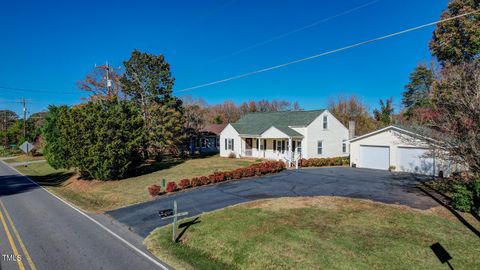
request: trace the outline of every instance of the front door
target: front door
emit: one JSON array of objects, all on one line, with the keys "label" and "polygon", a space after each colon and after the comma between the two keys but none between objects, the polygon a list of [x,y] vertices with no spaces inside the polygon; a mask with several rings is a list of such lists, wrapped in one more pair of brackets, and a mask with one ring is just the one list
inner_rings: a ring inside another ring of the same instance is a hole
[{"label": "front door", "polygon": [[245,140],[246,144],[245,149],[245,155],[248,156],[252,156],[252,148],[253,142],[252,138],[246,138]]}]

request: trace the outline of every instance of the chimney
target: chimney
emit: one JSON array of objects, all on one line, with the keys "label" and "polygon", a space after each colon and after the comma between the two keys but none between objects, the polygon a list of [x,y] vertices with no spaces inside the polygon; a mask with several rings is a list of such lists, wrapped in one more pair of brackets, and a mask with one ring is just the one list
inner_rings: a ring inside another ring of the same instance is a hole
[{"label": "chimney", "polygon": [[348,125],[349,135],[349,139],[353,139],[355,136],[355,121],[349,121]]}]

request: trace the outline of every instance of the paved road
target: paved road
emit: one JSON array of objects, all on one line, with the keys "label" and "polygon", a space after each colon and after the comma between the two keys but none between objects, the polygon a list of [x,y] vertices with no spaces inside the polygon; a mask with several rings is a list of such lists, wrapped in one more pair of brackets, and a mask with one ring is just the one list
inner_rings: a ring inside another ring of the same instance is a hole
[{"label": "paved road", "polygon": [[[131,244],[131,246],[111,234],[107,230],[61,201],[46,191],[31,182],[0,161],[0,269],[103,269],[161,269],[158,261],[152,262],[142,254],[141,239],[111,222],[105,216],[95,216],[96,220],[112,230],[120,237]],[[13,257],[2,256],[16,254],[21,255],[21,261],[15,261]],[[135,246],[141,249],[135,251]]]},{"label": "paved road", "polygon": [[415,178],[408,174],[392,173],[385,171],[354,168],[322,168],[318,169],[303,169],[298,171],[290,170],[273,175],[252,179],[221,183],[216,185],[198,188],[168,196],[161,197],[153,201],[135,205],[106,213],[144,238],[156,227],[165,225],[171,221],[159,219],[157,212],[160,209],[172,208],[173,200],[177,200],[179,211],[188,211],[192,216],[222,208],[232,205],[258,199],[291,196],[303,196],[330,195],[369,199],[386,203],[397,203],[420,209],[428,209],[438,204],[415,187],[418,182]]}]

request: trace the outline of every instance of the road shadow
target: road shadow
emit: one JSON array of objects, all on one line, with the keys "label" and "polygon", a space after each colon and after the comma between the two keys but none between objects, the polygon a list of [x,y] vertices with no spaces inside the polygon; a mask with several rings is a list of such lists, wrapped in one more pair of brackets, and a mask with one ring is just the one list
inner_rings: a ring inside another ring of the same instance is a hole
[{"label": "road shadow", "polygon": [[192,220],[187,222],[185,222],[179,225],[178,228],[183,228],[183,229],[179,234],[175,240],[175,242],[180,242],[182,237],[188,229],[192,226],[201,222],[199,219],[199,217],[197,217]]},{"label": "road shadow", "polygon": [[38,188],[38,185],[34,184],[24,177],[19,175],[2,175],[4,176],[0,176],[0,198],[1,196],[5,196],[26,192]]}]

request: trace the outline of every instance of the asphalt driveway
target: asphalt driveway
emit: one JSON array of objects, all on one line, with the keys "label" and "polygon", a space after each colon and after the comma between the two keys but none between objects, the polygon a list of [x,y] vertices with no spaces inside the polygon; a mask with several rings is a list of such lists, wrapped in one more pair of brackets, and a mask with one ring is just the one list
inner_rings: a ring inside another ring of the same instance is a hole
[{"label": "asphalt driveway", "polygon": [[419,180],[409,174],[401,173],[391,173],[387,171],[353,168],[340,167],[336,168],[322,168],[294,170],[289,170],[276,174],[257,178],[221,183],[214,185],[191,189],[187,191],[161,197],[155,200],[107,212],[113,218],[144,238],[155,228],[171,222],[171,220],[163,220],[157,215],[160,209],[172,208],[173,200],[177,200],[179,211],[189,211],[189,217],[222,208],[232,205],[259,199],[281,197],[329,195],[368,199],[385,203],[406,205],[414,208],[425,209],[437,206],[436,202],[415,187]]}]

